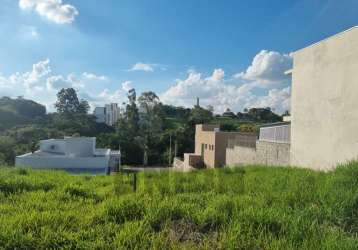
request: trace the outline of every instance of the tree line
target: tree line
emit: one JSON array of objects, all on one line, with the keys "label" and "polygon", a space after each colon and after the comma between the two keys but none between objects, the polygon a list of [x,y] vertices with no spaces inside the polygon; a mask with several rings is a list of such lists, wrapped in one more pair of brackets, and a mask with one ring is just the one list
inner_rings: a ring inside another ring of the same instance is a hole
[{"label": "tree line", "polygon": [[97,137],[97,147],[108,147],[121,150],[123,164],[136,165],[168,165],[175,156],[182,156],[183,152],[194,152],[195,125],[202,123],[219,123],[224,131],[244,131],[248,132],[257,131],[257,125],[263,123],[281,121],[281,116],[274,114],[269,108],[261,109],[251,109],[244,112],[244,118],[237,115],[230,117],[218,116],[213,114],[212,107],[205,108],[198,106],[191,108],[177,107],[161,103],[158,96],[152,91],[145,92],[138,96],[134,88],[128,91],[127,100],[122,106],[119,119],[114,126],[108,126],[103,123],[96,123],[96,117],[89,113],[90,107],[87,101],[78,98],[76,91],[72,88],[64,88],[57,93],[57,100],[54,105],[56,112],[46,114],[46,107],[31,100],[27,100],[21,97],[14,99],[7,97],[0,98],[0,165],[13,165],[15,156],[28,152],[34,152],[38,147],[38,142],[43,139],[58,138],[65,136],[90,136]]}]

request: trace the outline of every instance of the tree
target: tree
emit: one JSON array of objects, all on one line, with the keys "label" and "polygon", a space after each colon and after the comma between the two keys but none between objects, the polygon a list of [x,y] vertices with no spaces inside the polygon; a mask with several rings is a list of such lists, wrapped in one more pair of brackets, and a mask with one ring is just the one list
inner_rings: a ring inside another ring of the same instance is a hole
[{"label": "tree", "polygon": [[87,114],[90,108],[89,103],[85,100],[82,99],[80,102],[79,106],[78,107],[78,113],[83,114]]},{"label": "tree", "polygon": [[4,164],[7,165],[14,165],[15,153],[13,149],[15,147],[16,143],[12,138],[5,136],[0,136],[0,165]]},{"label": "tree", "polygon": [[253,108],[248,111],[248,115],[251,116],[252,120],[252,121],[259,122],[269,123],[274,122],[278,122],[282,121],[282,117],[276,114],[271,111],[271,108],[267,107],[268,108]]},{"label": "tree", "polygon": [[57,101],[55,104],[55,109],[56,107],[58,113],[67,115],[78,114],[87,114],[89,107],[88,102],[84,100],[79,101],[76,91],[72,88],[63,88],[58,92],[57,97]]},{"label": "tree", "polygon": [[167,118],[174,118],[182,120],[187,120],[189,116],[191,110],[188,108],[172,106],[173,105],[168,105],[162,104],[162,109],[163,115]]},{"label": "tree", "polygon": [[207,108],[207,110],[211,112],[212,113],[214,113],[214,107],[212,105],[208,105]]},{"label": "tree", "polygon": [[126,111],[125,115],[128,122],[128,124],[129,128],[133,131],[137,131],[139,126],[139,113],[138,108],[136,104],[136,93],[135,89],[131,89],[128,93],[128,98],[129,102],[126,107]]},{"label": "tree", "polygon": [[139,164],[143,162],[141,157],[142,153],[142,149],[139,145],[137,138],[139,129],[139,113],[138,108],[136,102],[137,100],[135,88],[128,91],[128,102],[126,105],[124,102],[125,108],[125,112],[121,114],[119,119],[116,125],[116,136],[120,145],[123,163],[128,164]]},{"label": "tree", "polygon": [[163,121],[162,110],[162,106],[157,95],[153,92],[149,91],[150,92],[143,92],[141,96],[138,99],[140,110],[139,135],[137,139],[143,150],[143,165],[146,166],[148,165],[148,161],[151,147],[158,139],[162,130]]},{"label": "tree", "polygon": [[201,107],[197,107],[196,105],[196,107],[192,109],[189,118],[189,122],[191,125],[200,124],[206,123],[212,120],[213,117],[213,113],[212,112]]}]

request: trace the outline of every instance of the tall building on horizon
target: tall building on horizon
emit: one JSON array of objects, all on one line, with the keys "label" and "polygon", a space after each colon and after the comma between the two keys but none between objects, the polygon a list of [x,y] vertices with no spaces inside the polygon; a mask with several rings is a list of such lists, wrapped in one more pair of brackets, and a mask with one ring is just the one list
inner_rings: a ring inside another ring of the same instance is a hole
[{"label": "tall building on horizon", "polygon": [[112,103],[110,104],[106,104],[105,107],[97,107],[95,108],[93,113],[96,118],[96,121],[99,123],[105,123],[110,126],[113,126],[118,120],[120,116],[120,108],[119,108],[117,103]]}]

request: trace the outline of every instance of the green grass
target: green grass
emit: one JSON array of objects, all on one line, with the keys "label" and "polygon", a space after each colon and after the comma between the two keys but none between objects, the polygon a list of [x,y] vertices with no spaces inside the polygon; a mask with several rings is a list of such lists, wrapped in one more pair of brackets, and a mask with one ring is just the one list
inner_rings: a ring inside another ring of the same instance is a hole
[{"label": "green grass", "polygon": [[150,249],[358,249],[358,163],[352,163],[333,172],[325,173],[301,169],[285,168],[255,167],[201,171],[192,173],[148,173],[139,175],[137,193],[132,192],[129,178],[125,176],[73,176],[59,172],[46,172],[4,168],[0,168],[0,249]]}]

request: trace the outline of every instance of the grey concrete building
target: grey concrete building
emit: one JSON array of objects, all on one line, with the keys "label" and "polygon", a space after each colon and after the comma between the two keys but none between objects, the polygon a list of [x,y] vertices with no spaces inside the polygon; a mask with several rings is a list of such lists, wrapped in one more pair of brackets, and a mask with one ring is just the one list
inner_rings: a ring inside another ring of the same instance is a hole
[{"label": "grey concrete building", "polygon": [[105,123],[110,126],[113,126],[118,120],[120,116],[120,108],[119,108],[117,103],[112,103],[110,104],[106,104],[105,107],[97,107],[95,108],[93,113],[96,118],[96,121],[99,123]]}]

